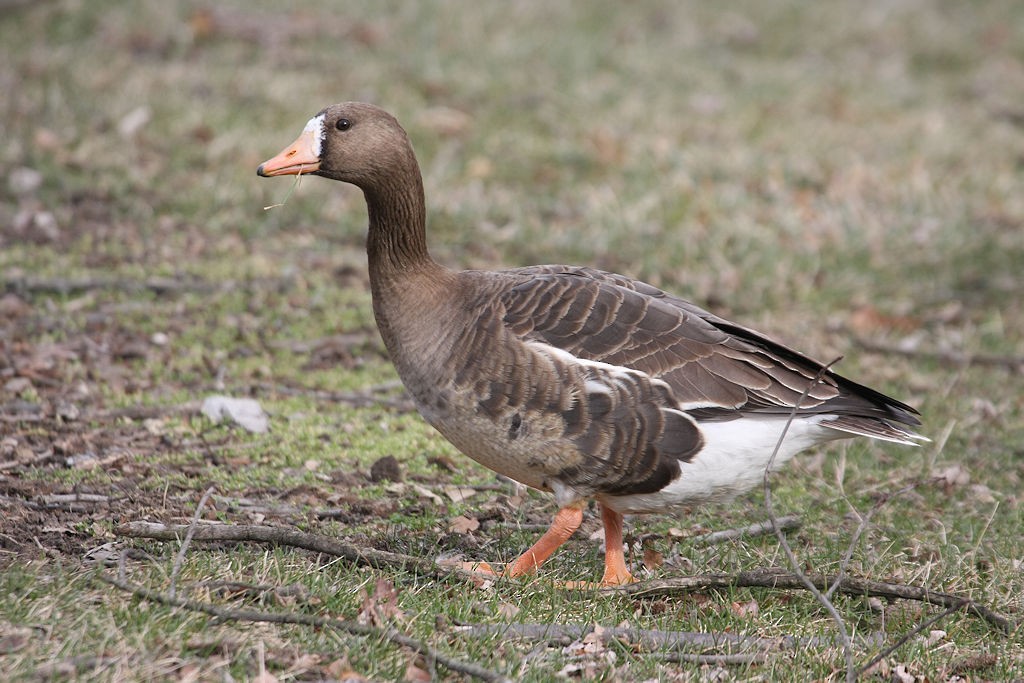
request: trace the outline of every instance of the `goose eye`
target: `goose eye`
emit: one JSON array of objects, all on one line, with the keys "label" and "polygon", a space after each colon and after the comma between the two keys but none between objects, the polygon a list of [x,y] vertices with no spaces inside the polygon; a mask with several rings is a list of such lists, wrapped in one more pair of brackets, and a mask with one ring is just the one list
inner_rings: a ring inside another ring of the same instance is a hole
[{"label": "goose eye", "polygon": [[335,126],[338,130],[343,131],[348,130],[351,126],[351,122],[345,118],[341,118],[336,122]]}]

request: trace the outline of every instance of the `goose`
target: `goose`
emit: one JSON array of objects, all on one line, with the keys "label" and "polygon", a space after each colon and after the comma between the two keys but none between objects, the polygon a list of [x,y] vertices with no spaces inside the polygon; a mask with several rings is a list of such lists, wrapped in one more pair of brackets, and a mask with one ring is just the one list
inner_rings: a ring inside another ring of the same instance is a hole
[{"label": "goose", "polygon": [[[501,475],[554,496],[558,509],[547,531],[500,574],[512,578],[536,571],[579,527],[590,500],[598,503],[605,534],[604,572],[599,586],[619,585],[635,581],[624,561],[623,514],[667,512],[677,508],[727,500],[761,483],[766,468],[780,466],[800,451],[834,439],[862,436],[903,444],[927,440],[912,428],[921,424],[917,409],[837,374],[820,363],[756,331],[724,319],[644,282],[589,267],[546,265],[491,271],[449,269],[432,260],[427,248],[425,196],[420,169],[407,133],[392,115],[369,103],[347,102],[329,106],[310,119],[295,142],[257,168],[258,176],[316,175],[354,185],[363,191],[368,211],[367,254],[373,313],[389,356],[422,417],[462,453]],[[478,570],[498,575],[484,562]]]}]

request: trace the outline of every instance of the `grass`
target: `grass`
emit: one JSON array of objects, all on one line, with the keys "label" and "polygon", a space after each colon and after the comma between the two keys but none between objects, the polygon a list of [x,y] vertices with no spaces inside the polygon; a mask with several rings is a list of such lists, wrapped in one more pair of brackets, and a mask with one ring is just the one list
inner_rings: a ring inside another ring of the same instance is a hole
[{"label": "grass", "polygon": [[[507,4],[315,2],[284,11],[279,3],[91,3],[57,0],[1,10],[0,269],[10,291],[0,302],[0,463],[19,462],[0,471],[0,678],[253,679],[264,665],[279,681],[334,677],[346,666],[375,680],[403,679],[411,656],[386,643],[301,627],[229,623],[131,598],[96,582],[84,553],[107,542],[149,553],[128,563],[131,579],[164,590],[177,547],[118,539],[114,527],[133,518],[184,522],[211,483],[220,496],[206,516],[224,521],[290,524],[372,547],[428,557],[511,559],[536,538],[516,525],[544,522],[554,510],[549,497],[488,489],[457,503],[444,487],[495,482],[406,411],[339,404],[324,393],[360,391],[395,380],[373,326],[363,256],[365,213],[359,192],[308,178],[288,198],[288,183],[258,180],[254,168],[295,136],[308,117],[333,100],[366,99],[391,109],[407,126],[424,168],[433,255],[454,267],[492,267],[554,262],[589,264],[643,278],[826,359],[844,355],[839,371],[921,407],[932,444],[915,450],[859,441],[806,455],[774,480],[776,509],[801,514],[805,525],[790,538],[806,566],[834,571],[863,512],[910,481],[948,474],[880,506],[850,565],[851,574],[958,591],[1021,619],[1024,414],[1017,368],[870,353],[854,337],[919,351],[1021,356],[1024,319],[1021,93],[1024,89],[1024,7],[1009,0],[977,3],[688,3]],[[403,632],[517,679],[543,681],[577,660],[562,650],[498,637],[461,637],[459,623],[560,623],[828,637],[836,629],[821,607],[806,595],[740,589],[649,601],[561,592],[551,582],[597,575],[598,547],[581,532],[538,579],[478,591],[401,572],[370,571],[289,549],[195,544],[184,561],[182,585],[213,579],[303,588],[299,595],[225,593],[196,587],[196,596],[228,604],[355,619],[379,577],[398,586]],[[667,559],[654,575],[733,571],[785,563],[773,538],[698,548],[688,537],[761,519],[761,498],[753,493],[730,505],[634,519],[634,534]],[[976,681],[1024,678],[1024,643],[957,613],[886,659],[920,678],[947,679],[959,666]],[[693,680],[719,675],[706,666],[673,663],[622,644],[587,659],[588,675],[601,680]],[[811,649],[772,655],[765,664],[729,667],[725,675],[742,680],[835,679],[842,660],[837,650]],[[213,393],[255,395],[271,415],[270,435],[247,435],[176,408]],[[934,612],[919,606],[836,599],[852,630],[896,637]],[[85,509],[33,509],[47,495],[72,492],[108,494],[110,503]],[[404,487],[368,481],[371,464],[389,454],[400,462]],[[24,279],[109,283],[53,290],[25,288]],[[465,513],[485,523],[470,535],[449,531],[450,520]],[[137,285],[157,276],[187,283],[163,294]],[[312,509],[343,509],[342,520],[317,520]],[[17,169],[38,171],[38,183],[18,186]],[[124,407],[151,411],[140,417],[116,417]],[[756,615],[733,608],[755,600]]]}]

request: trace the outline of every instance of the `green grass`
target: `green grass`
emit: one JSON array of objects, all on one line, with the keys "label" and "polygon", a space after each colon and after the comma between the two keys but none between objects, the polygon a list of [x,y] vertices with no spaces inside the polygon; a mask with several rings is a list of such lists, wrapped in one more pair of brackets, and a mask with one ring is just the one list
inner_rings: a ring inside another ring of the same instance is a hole
[{"label": "green grass", "polygon": [[[276,3],[117,3],[64,0],[0,10],[0,270],[9,288],[0,323],[0,456],[23,463],[0,470],[0,678],[252,680],[259,672],[258,650],[280,681],[328,677],[338,659],[374,680],[403,679],[410,655],[386,643],[302,627],[230,623],[132,598],[95,581],[83,555],[108,541],[149,553],[127,563],[130,579],[165,590],[177,545],[123,541],[113,531],[130,519],[185,522],[210,484],[219,496],[205,516],[227,522],[291,524],[363,545],[429,557],[510,560],[537,537],[516,525],[543,522],[555,509],[548,496],[485,489],[462,503],[447,498],[444,486],[493,484],[493,475],[462,457],[414,415],[380,405],[358,408],[329,398],[329,392],[359,392],[396,379],[374,327],[365,274],[365,210],[359,192],[310,178],[297,187],[256,178],[255,167],[294,138],[308,117],[333,100],[369,99],[394,112],[409,130],[424,170],[432,254],[453,267],[494,267],[559,262],[593,265],[643,278],[826,359],[844,355],[839,371],[921,407],[932,444],[916,449],[857,442],[806,455],[774,479],[775,509],[804,518],[790,540],[805,566],[834,572],[862,513],[912,480],[926,482],[879,507],[849,566],[851,574],[960,592],[1021,620],[1024,434],[1019,368],[869,353],[853,337],[928,352],[1021,356],[1024,325],[1023,156],[1024,6],[1014,2],[840,3],[617,3],[311,2],[293,10]],[[228,595],[197,588],[196,596],[232,606],[290,610],[352,620],[379,577],[398,586],[403,632],[516,679],[545,681],[573,660],[561,650],[499,637],[464,637],[453,625],[464,623],[558,623],[829,637],[836,626],[807,595],[742,589],[647,601],[557,591],[554,582],[596,576],[601,564],[590,515],[583,531],[533,580],[479,590],[406,573],[367,570],[299,551],[243,545],[191,546],[182,570],[182,586],[211,579],[304,587],[302,598]],[[736,571],[786,563],[773,538],[694,547],[687,537],[764,518],[759,494],[726,505],[633,520],[633,533],[668,560],[654,575]],[[980,681],[1024,677],[1024,644],[960,613],[940,621],[943,638],[915,638],[886,660],[932,680],[946,680],[959,662],[982,662],[964,674]],[[591,673],[599,680],[704,680],[710,668],[669,662],[625,644],[609,646],[615,661],[594,657]],[[843,662],[838,649],[773,653],[765,664],[727,667],[738,680],[836,679]],[[835,603],[852,631],[896,637],[935,612],[920,606],[839,597]],[[179,409],[214,392],[255,396],[272,417],[269,435],[250,435]],[[113,502],[87,510],[33,510],[25,502],[70,492],[103,493]],[[399,489],[367,479],[375,460],[397,457],[406,483]],[[16,289],[24,278],[112,282],[68,291]],[[456,515],[480,516],[485,527],[467,536],[448,529]],[[24,167],[40,172],[39,186],[19,193],[11,172]],[[189,284],[158,294],[140,285],[155,277]],[[62,464],[85,452],[106,463],[89,469]],[[313,509],[341,507],[347,519],[317,520]],[[958,465],[964,474],[946,484],[925,481]],[[28,405],[39,407],[43,420],[12,421]],[[758,614],[739,616],[731,604],[758,601]],[[53,417],[66,404],[82,411],[77,421]],[[140,107],[146,120],[134,133],[123,129]],[[147,408],[146,416],[110,417],[125,408]],[[855,655],[863,663],[878,649],[863,645]],[[30,378],[16,396],[10,379]]]}]

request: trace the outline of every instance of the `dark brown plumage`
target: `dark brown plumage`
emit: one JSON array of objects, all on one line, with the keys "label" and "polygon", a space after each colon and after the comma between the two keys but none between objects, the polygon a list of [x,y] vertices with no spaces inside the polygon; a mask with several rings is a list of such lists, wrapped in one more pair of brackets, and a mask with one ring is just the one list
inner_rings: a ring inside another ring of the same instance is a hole
[{"label": "dark brown plumage", "polygon": [[759,481],[789,416],[796,414],[775,462],[779,465],[801,449],[830,440],[858,434],[907,444],[920,439],[910,427],[919,424],[914,408],[833,373],[806,356],[642,282],[593,269],[564,266],[539,266],[501,271],[451,271],[432,261],[426,248],[424,191],[417,161],[404,131],[393,117],[371,104],[346,103],[330,106],[311,120],[297,141],[258,169],[263,176],[309,173],[354,184],[365,192],[370,222],[367,245],[374,314],[389,354],[422,415],[460,450],[491,469],[536,488],[554,492],[561,509],[547,534],[505,571],[513,577],[536,568],[575,530],[587,499],[599,500],[606,531],[606,585],[632,580],[622,558],[621,525],[623,512],[650,512],[734,495]]}]

